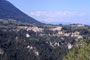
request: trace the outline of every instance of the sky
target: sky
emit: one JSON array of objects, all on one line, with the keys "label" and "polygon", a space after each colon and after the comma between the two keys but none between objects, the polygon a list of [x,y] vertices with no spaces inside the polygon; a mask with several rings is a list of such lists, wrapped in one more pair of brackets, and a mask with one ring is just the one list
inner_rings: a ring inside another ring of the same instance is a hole
[{"label": "sky", "polygon": [[30,16],[41,22],[45,23],[56,24],[65,23],[66,24],[71,23],[75,23],[86,24],[90,25],[89,22],[90,24],[90,6],[89,8],[90,4],[90,0],[7,0],[9,1],[18,8],[25,13]]}]

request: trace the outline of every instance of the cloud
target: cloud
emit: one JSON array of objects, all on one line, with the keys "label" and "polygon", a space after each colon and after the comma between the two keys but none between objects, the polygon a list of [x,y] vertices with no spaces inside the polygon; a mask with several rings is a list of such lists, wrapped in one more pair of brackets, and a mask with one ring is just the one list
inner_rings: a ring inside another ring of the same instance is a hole
[{"label": "cloud", "polygon": [[59,16],[69,16],[67,15],[72,16],[84,16],[85,14],[84,13],[72,12],[68,11],[58,12],[54,12],[42,11],[35,11],[37,12],[32,12],[30,13],[31,15],[42,16],[54,17]]},{"label": "cloud", "polygon": [[[31,12],[29,15],[33,17],[42,22],[51,23],[53,24],[54,23],[66,22],[77,23],[84,21],[84,19],[87,19],[86,14],[84,13],[75,12],[67,11],[57,11],[55,12],[51,11],[53,12],[49,11],[34,11],[36,12]],[[84,18],[84,17],[85,17],[86,18]]]},{"label": "cloud", "polygon": [[35,12],[31,12],[30,14],[32,15],[39,16],[41,15],[41,12],[39,11]]}]

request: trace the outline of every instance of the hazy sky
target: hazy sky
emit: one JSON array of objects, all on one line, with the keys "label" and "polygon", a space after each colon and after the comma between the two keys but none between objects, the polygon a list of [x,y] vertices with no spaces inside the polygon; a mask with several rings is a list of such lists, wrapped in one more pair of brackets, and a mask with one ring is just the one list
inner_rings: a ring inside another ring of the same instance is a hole
[{"label": "hazy sky", "polygon": [[57,24],[62,23],[76,23],[89,24],[90,22],[90,0],[8,0],[18,8],[30,16],[31,16],[39,21],[47,23]]}]

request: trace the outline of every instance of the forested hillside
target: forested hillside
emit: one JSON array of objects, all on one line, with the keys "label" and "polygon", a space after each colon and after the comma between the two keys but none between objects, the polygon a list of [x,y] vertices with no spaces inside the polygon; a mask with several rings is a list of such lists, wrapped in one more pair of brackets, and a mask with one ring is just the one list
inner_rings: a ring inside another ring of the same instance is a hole
[{"label": "forested hillside", "polygon": [[90,39],[88,40],[89,39],[85,40],[84,40],[76,43],[71,51],[69,51],[69,53],[65,56],[63,60],[90,60]]},{"label": "forested hillside", "polygon": [[87,38],[83,40],[81,40],[75,43],[73,47],[69,52],[63,59],[64,60],[90,60],[90,28],[89,31],[87,35],[86,34]]},{"label": "forested hillside", "polygon": [[63,60],[64,57],[64,60],[68,60],[72,59],[70,60],[76,59],[76,57],[80,60],[80,59],[82,60],[82,58],[85,59],[89,60],[90,58],[89,59],[89,55],[90,49],[89,51],[90,45],[90,40],[85,40],[90,38],[90,26],[84,25],[79,25],[81,24],[75,25],[37,25],[26,23],[20,22],[9,20],[4,20],[0,19],[0,60]]}]

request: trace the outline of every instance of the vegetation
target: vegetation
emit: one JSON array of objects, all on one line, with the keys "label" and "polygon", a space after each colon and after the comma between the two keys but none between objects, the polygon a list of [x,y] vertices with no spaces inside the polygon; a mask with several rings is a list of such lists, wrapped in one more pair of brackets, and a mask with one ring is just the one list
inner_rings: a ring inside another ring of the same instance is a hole
[{"label": "vegetation", "polygon": [[[55,49],[50,46],[50,45],[46,43],[46,40],[42,38],[42,40],[39,36],[38,40],[39,38],[39,42],[35,37],[33,38],[29,38],[31,39],[26,38],[24,34],[25,34],[25,31],[17,31],[19,32],[11,31],[2,31],[0,28],[0,49],[1,47],[4,51],[4,54],[2,55],[0,55],[0,60],[61,60],[62,59],[65,54],[66,56],[67,50],[64,46],[60,47],[56,47]],[[39,52],[39,56],[36,56],[33,51],[33,50],[28,49],[27,46],[29,45],[35,47],[36,47],[36,48]],[[22,32],[24,33],[21,33]],[[16,38],[17,37],[19,38]]]},{"label": "vegetation", "polygon": [[86,39],[88,40],[85,40],[78,42],[74,45],[74,48],[70,51],[69,52],[64,58],[63,60],[90,60],[90,40]]},{"label": "vegetation", "polygon": [[[88,57],[90,53],[90,49],[89,51],[90,45],[90,40],[78,40],[76,43],[75,37],[67,36],[61,36],[63,35],[57,36],[59,31],[54,31],[48,30],[54,26],[50,25],[51,27],[46,26],[42,25],[36,25],[25,23],[14,21],[13,21],[9,19],[7,21],[2,19],[0,21],[0,60],[62,60],[64,56],[64,60],[68,60],[72,59],[71,60],[78,58],[80,60],[80,59],[84,59],[85,56],[85,59],[89,60],[90,58]],[[81,27],[83,28],[74,28],[70,26],[61,26],[64,28],[60,31],[64,31],[66,33],[71,33],[77,31],[81,32],[82,33],[81,36],[85,37],[85,39],[90,37],[90,32],[88,33],[87,33],[89,29],[90,28]],[[31,27],[35,26],[37,27],[44,28],[43,32],[36,32],[32,30],[23,29],[17,28],[18,26],[25,27],[23,26]],[[74,45],[73,49],[70,50],[70,52],[67,45],[69,44]],[[30,36],[31,37],[27,37],[26,34],[29,34]],[[44,36],[40,36],[40,34],[45,34]],[[55,37],[54,34],[57,34]]]},{"label": "vegetation", "polygon": [[89,31],[90,33],[90,28]]},{"label": "vegetation", "polygon": [[[44,25],[44,24],[37,21],[31,17],[28,16],[22,12],[14,6],[9,2],[6,0],[0,0],[0,60],[90,60],[90,26],[82,26],[81,24],[81,27],[76,24],[70,25],[64,25],[60,24],[59,26],[55,25]],[[40,25],[35,25],[38,24]],[[63,29],[60,29],[61,28]],[[86,39],[88,40],[85,40]]]}]

